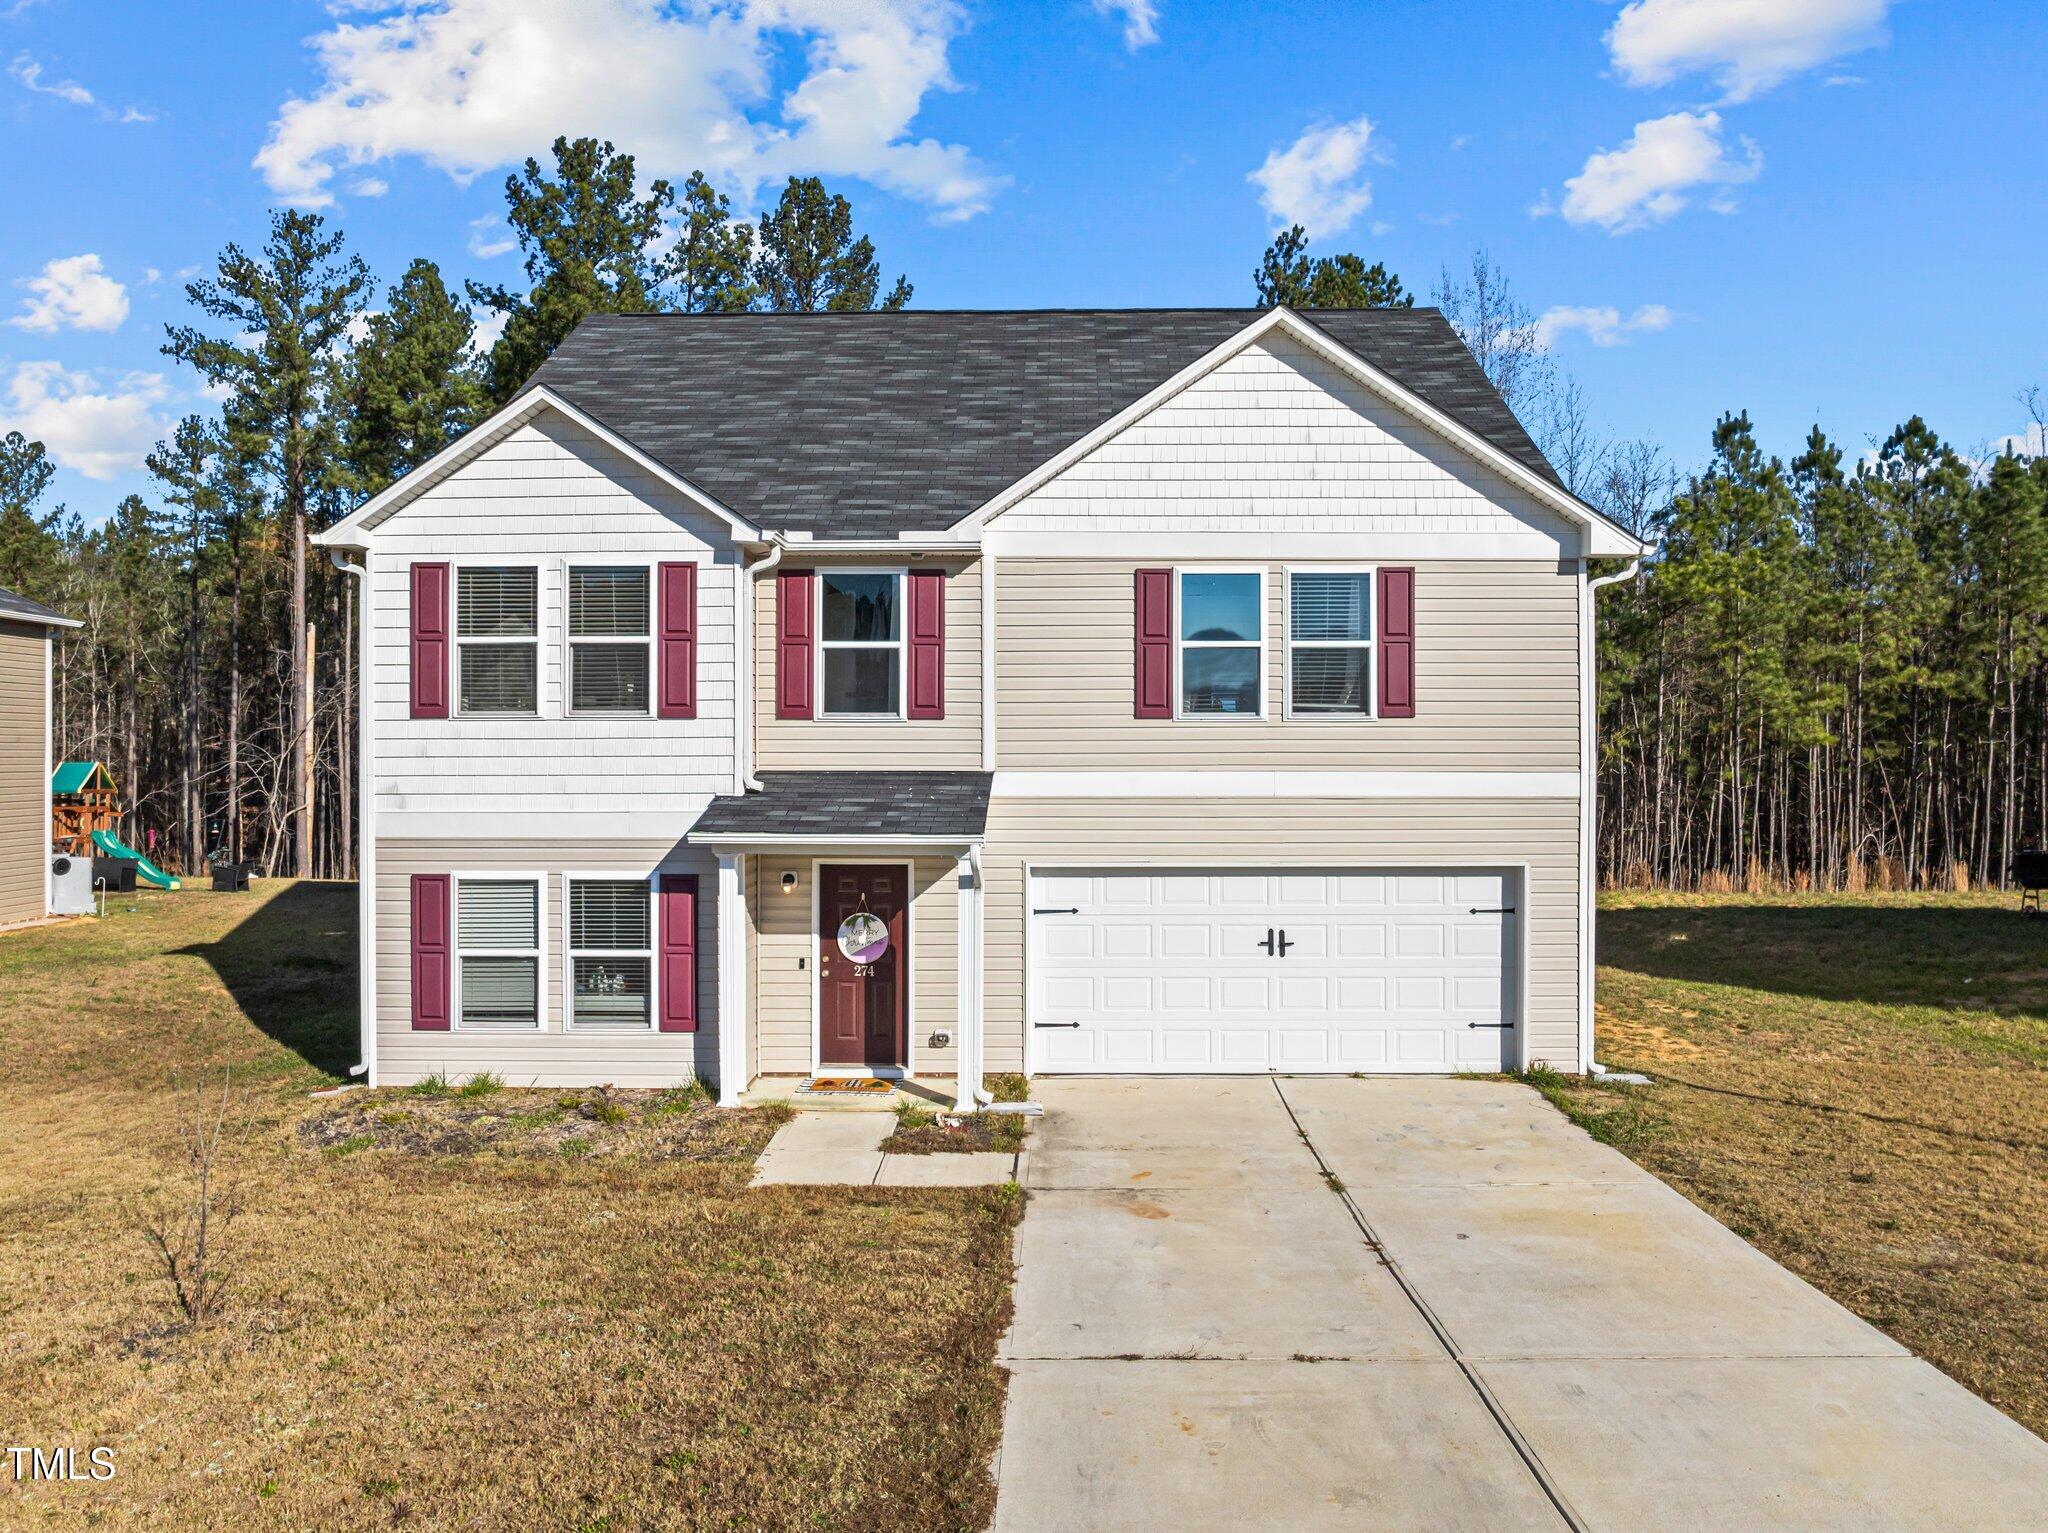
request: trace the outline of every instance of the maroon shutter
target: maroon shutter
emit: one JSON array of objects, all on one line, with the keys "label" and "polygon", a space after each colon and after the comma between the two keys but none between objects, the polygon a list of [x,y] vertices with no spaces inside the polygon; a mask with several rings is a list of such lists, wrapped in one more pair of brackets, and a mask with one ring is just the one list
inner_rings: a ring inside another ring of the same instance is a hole
[{"label": "maroon shutter", "polygon": [[451,876],[444,874],[420,875],[411,878],[411,977],[412,1029],[444,1032],[450,1028],[451,965],[450,960]]},{"label": "maroon shutter", "polygon": [[657,685],[657,717],[667,719],[694,719],[697,715],[696,652],[697,612],[697,565],[687,562],[662,563],[658,566],[657,621],[658,678]]},{"label": "maroon shutter", "polygon": [[444,719],[449,716],[449,600],[450,566],[446,563],[415,563],[410,566],[410,717]]},{"label": "maroon shutter", "polygon": [[944,719],[944,635],[945,573],[941,570],[912,570],[908,582],[908,637],[909,641],[908,718],[913,719]]},{"label": "maroon shutter", "polygon": [[1415,651],[1414,616],[1414,592],[1415,572],[1413,568],[1382,568],[1378,573],[1379,716],[1387,718],[1411,718],[1415,716],[1414,673]]},{"label": "maroon shutter", "polygon": [[1138,569],[1135,573],[1134,612],[1135,641],[1134,664],[1134,716],[1141,719],[1172,718],[1172,571],[1168,569]]},{"label": "maroon shutter", "polygon": [[696,907],[698,883],[697,875],[662,874],[659,880],[659,939],[660,943],[659,1028],[661,1032],[694,1032],[697,1028],[696,994]]},{"label": "maroon shutter", "polygon": [[777,573],[776,717],[780,719],[810,719],[814,709],[814,573],[809,570],[785,569]]}]

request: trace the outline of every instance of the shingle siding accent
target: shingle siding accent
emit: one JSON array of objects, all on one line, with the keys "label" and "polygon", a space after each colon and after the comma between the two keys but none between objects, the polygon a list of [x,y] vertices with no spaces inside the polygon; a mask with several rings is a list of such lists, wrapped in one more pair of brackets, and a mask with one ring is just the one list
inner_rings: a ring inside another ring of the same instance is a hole
[{"label": "shingle siding accent", "polygon": [[46,674],[50,630],[0,618],[0,926],[41,918],[45,911],[45,866],[50,848],[45,793],[49,765],[44,758],[46,739]]}]

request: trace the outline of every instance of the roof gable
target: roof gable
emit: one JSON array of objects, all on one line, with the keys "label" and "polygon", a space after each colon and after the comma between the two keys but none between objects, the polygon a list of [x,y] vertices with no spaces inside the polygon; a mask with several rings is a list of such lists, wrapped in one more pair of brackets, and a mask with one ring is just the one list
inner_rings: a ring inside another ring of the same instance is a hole
[{"label": "roof gable", "polygon": [[[1076,311],[906,311],[895,313],[775,315],[595,315],[587,318],[535,375],[532,386],[553,391],[759,526],[829,538],[885,537],[949,527],[1277,311],[1207,309]],[[1555,475],[1440,313],[1414,310],[1313,311],[1315,325],[1536,476],[1555,484]]]}]

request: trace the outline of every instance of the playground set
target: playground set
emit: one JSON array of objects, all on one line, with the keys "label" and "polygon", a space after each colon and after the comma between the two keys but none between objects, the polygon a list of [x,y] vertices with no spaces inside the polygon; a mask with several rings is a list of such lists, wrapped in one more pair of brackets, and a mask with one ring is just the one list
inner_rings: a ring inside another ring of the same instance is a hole
[{"label": "playground set", "polygon": [[53,850],[61,855],[83,859],[98,857],[124,859],[133,863],[135,877],[157,887],[174,890],[181,888],[181,880],[164,872],[152,860],[125,844],[114,831],[120,817],[118,789],[107,767],[97,762],[69,761],[60,764],[51,778],[52,826],[51,837]]}]

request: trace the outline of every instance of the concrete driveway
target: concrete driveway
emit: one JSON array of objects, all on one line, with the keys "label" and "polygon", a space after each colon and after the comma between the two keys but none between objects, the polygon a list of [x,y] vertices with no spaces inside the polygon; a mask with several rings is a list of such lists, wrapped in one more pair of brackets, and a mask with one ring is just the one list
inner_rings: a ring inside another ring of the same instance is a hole
[{"label": "concrete driveway", "polygon": [[2040,1529],[2048,1515],[2048,1445],[1899,1347],[1515,1084],[1444,1079],[1291,1078],[1040,1081],[1046,1113],[1028,1154],[1015,1321],[1005,1345],[1011,1383],[999,1469],[998,1529],[1241,1528],[1560,1529]]}]

